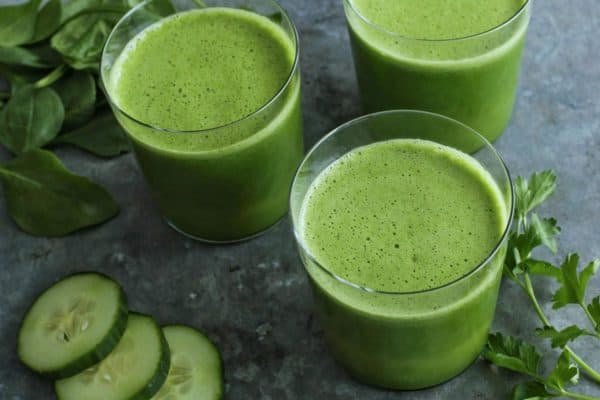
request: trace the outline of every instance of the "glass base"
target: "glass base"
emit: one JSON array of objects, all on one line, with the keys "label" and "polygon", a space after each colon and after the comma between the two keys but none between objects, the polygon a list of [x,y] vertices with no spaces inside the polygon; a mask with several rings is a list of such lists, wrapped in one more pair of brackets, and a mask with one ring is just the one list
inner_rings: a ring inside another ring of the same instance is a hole
[{"label": "glass base", "polygon": [[200,237],[189,233],[178,227],[178,226],[168,219],[164,219],[170,227],[177,232],[186,237],[195,241],[209,244],[222,245],[233,244],[248,241],[256,238],[262,235],[275,228],[284,218],[288,214],[286,213],[272,224],[266,228],[258,232],[240,238],[225,240],[217,240]]},{"label": "glass base", "polygon": [[442,386],[451,381],[466,373],[467,370],[471,368],[480,358],[478,355],[473,360],[457,373],[447,378],[424,385],[415,386],[409,385],[387,384],[366,379],[360,376],[360,374],[356,374],[345,366],[334,356],[335,361],[351,379],[363,385],[371,387],[375,389],[402,392],[414,392],[423,391],[437,387]]}]

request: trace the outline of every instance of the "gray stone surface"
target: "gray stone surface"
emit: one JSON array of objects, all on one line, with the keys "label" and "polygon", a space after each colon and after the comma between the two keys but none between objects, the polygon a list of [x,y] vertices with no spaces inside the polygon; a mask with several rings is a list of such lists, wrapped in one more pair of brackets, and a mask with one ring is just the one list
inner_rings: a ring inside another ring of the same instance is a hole
[{"label": "gray stone surface", "polygon": [[[263,236],[249,242],[226,246],[210,246],[187,240],[166,226],[153,206],[131,155],[105,162],[72,149],[62,149],[57,152],[69,167],[107,186],[123,208],[119,216],[103,226],[60,239],[37,239],[20,232],[7,216],[4,204],[0,204],[0,400],[53,399],[51,383],[34,375],[17,362],[15,338],[20,319],[35,295],[64,275],[81,270],[98,270],[114,276],[126,287],[132,309],[153,314],[160,323],[186,323],[203,329],[217,342],[224,356],[228,399],[373,399],[503,399],[520,378],[478,361],[457,379],[435,388],[417,392],[387,392],[364,386],[349,379],[328,355],[319,326],[312,318],[310,293],[301,263],[296,256],[289,222],[285,220]],[[558,192],[542,212],[557,217],[563,229],[559,259],[569,250],[580,252],[584,260],[599,256],[600,194],[600,48],[597,35],[600,31],[600,3],[596,0],[563,1],[545,0],[535,2],[518,100],[512,123],[497,145],[514,175],[553,167],[559,175]],[[295,19],[302,37],[302,59],[307,147],[337,125],[360,114],[341,0],[286,0],[282,2]],[[493,329],[530,338],[537,323],[534,313],[522,292],[512,284],[504,282]],[[600,348],[597,342],[582,340],[573,346],[600,369]],[[585,322],[578,310],[569,308],[552,316],[558,326]],[[538,280],[539,296],[547,309],[554,288],[550,281]],[[600,389],[584,379],[578,389],[583,393],[599,395]],[[591,295],[600,293],[600,278],[593,279]],[[553,359],[558,354],[543,344]],[[7,153],[0,153],[0,161],[8,158]]]}]

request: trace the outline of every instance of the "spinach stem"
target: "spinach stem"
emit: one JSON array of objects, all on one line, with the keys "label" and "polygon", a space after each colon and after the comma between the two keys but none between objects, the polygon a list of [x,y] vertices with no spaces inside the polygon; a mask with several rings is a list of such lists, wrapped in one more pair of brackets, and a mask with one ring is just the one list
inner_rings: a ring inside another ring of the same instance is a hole
[{"label": "spinach stem", "polygon": [[[525,283],[521,286],[523,286],[534,307],[539,318],[545,326],[552,327],[551,323],[545,314],[538,302],[528,273],[524,273],[524,277]],[[575,362],[585,371],[588,376],[600,384],[600,374],[590,366],[582,359],[567,345],[563,348]],[[589,399],[586,397],[579,397],[582,399]]]},{"label": "spinach stem", "polygon": [[55,69],[47,75],[41,79],[34,83],[34,87],[39,88],[37,89],[43,88],[49,86],[55,82],[63,76],[67,69],[67,66],[64,64]]}]

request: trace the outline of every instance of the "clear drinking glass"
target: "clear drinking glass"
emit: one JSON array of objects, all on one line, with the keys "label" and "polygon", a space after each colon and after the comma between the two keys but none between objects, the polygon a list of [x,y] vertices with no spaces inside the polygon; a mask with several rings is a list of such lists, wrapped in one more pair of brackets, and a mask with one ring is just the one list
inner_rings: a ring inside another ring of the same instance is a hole
[{"label": "clear drinking glass", "polygon": [[488,31],[467,37],[437,40],[407,37],[389,31],[364,17],[355,5],[355,0],[344,0],[347,19],[362,103],[366,113],[395,109],[413,109],[430,111],[451,117],[468,125],[492,141],[502,133],[510,119],[515,99],[523,49],[530,15],[530,0],[522,0],[522,5],[514,15],[502,24]]},{"label": "clear drinking glass", "polygon": [[[332,354],[351,375],[368,384],[391,389],[418,389],[441,383],[457,375],[475,360],[485,344],[494,313],[514,206],[512,183],[505,165],[499,155],[486,139],[464,124],[443,116],[426,112],[405,110],[383,112],[362,117],[347,123],[331,132],[312,148],[298,169],[291,191],[291,214],[298,250],[312,286],[316,313],[324,330],[325,336]],[[378,142],[399,138],[424,139],[465,151],[475,142],[481,149],[472,155],[492,177],[501,193],[507,217],[502,236],[485,259],[460,278],[436,288],[413,292],[383,292],[367,288],[337,275],[312,254],[301,233],[301,211],[307,192],[320,173],[339,158],[356,148]]]},{"label": "clear drinking glass", "polygon": [[[146,0],[135,7],[116,25],[105,46],[101,64],[101,80],[114,113],[127,133],[148,186],[162,213],[172,227],[193,238],[211,242],[229,242],[245,239],[261,233],[279,220],[287,211],[289,189],[296,169],[303,156],[303,131],[301,114],[298,36],[293,22],[275,0]],[[176,131],[137,120],[122,109],[114,95],[114,77],[112,73],[115,62],[131,40],[143,30],[176,13],[211,7],[223,7],[241,9],[262,15],[279,25],[292,43],[295,54],[293,64],[286,82],[267,103],[250,115],[223,126],[194,131]],[[236,138],[217,148],[203,148],[194,145],[195,139],[210,136]],[[181,144],[175,150],[164,143],[190,143],[189,151],[181,152]],[[154,136],[163,139],[159,147],[148,139]]]}]

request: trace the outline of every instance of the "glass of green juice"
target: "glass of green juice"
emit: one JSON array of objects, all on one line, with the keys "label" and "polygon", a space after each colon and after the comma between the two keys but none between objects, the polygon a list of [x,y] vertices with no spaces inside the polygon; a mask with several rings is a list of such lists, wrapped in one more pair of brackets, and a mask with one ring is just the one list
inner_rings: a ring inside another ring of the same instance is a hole
[{"label": "glass of green juice", "polygon": [[[420,389],[441,383],[459,374],[477,358],[485,343],[494,313],[514,208],[512,182],[501,157],[484,137],[460,122],[440,115],[421,111],[404,110],[382,112],[362,117],[335,129],[314,146],[299,167],[291,191],[291,215],[299,253],[313,290],[316,314],[324,330],[325,338],[334,357],[352,376],[365,383],[379,387],[404,390]],[[475,141],[480,149],[471,156],[464,152]]]},{"label": "glass of green juice", "polygon": [[297,32],[287,13],[273,0],[147,0],[135,7],[116,25],[105,46],[101,64],[101,79],[114,114],[128,135],[147,185],[161,212],[172,227],[193,238],[210,242],[231,242],[246,239],[261,233],[281,219],[287,213],[289,189],[296,169],[303,156],[303,131],[300,98],[299,50]]},{"label": "glass of green juice", "polygon": [[[469,125],[491,141],[495,140],[503,131],[509,122],[515,99],[523,49],[530,16],[530,0],[396,0],[344,0],[346,14],[361,98],[365,111],[372,112],[394,109],[420,109],[448,116]],[[468,150],[476,150],[475,141]]]}]

